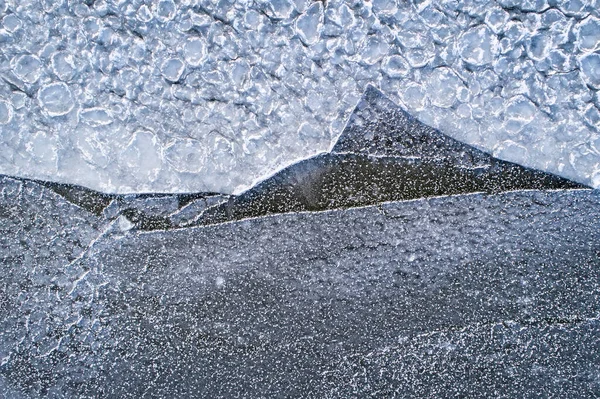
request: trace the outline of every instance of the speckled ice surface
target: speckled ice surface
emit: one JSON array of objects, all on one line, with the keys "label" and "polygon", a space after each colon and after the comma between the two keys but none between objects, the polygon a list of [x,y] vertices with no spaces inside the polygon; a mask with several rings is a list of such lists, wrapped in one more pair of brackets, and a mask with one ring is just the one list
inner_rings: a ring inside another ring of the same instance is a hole
[{"label": "speckled ice surface", "polygon": [[600,301],[600,194],[592,190],[528,191],[493,195],[475,194],[386,203],[362,208],[276,215],[204,227],[141,232],[121,217],[107,218],[93,215],[38,184],[2,177],[0,183],[0,322],[0,398],[240,398],[285,397],[317,398],[418,397],[597,397],[600,392]]},{"label": "speckled ice surface", "polygon": [[491,151],[498,157],[559,174],[596,187],[600,186],[600,10],[599,0],[402,2],[389,0],[312,2],[307,0],[233,1],[116,0],[112,1],[0,0],[0,173],[74,183],[107,192],[179,192],[202,191],[239,192],[258,180],[301,158],[329,149],[368,83],[372,83],[422,121],[458,139]]}]

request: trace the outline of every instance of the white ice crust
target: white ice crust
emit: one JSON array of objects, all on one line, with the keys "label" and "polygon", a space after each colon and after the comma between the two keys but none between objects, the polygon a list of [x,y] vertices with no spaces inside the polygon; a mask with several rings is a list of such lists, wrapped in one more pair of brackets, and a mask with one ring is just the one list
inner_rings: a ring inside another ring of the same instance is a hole
[{"label": "white ice crust", "polygon": [[236,193],[294,161],[329,149],[368,83],[372,83],[415,116],[447,134],[504,158],[600,187],[600,0],[401,1],[397,0],[346,1],[278,0],[233,1],[223,0],[0,0],[0,173],[77,184],[107,192],[181,192],[212,191]]}]

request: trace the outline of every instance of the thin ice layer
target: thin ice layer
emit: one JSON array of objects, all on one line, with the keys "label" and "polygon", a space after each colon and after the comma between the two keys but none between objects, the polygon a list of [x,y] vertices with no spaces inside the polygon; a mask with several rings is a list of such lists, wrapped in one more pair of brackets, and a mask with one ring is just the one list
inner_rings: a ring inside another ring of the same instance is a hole
[{"label": "thin ice layer", "polygon": [[422,121],[458,139],[492,152],[501,158],[554,173],[599,187],[600,183],[600,112],[597,92],[600,87],[600,7],[597,0],[547,2],[480,1],[466,2],[403,2],[391,0],[314,2],[309,0],[245,1],[172,1],[113,0],[86,2],[9,0],[0,2],[0,136],[0,173],[78,184],[105,192],[240,192],[286,165],[328,149],[368,84],[373,83]]},{"label": "thin ice layer", "polygon": [[0,337],[0,396],[20,392],[25,397],[230,397],[241,393],[245,397],[337,397],[393,395],[397,391],[419,395],[492,397],[498,391],[508,395],[593,396],[598,392],[598,293],[600,277],[600,199],[596,191],[582,190],[471,195],[409,201],[348,210],[280,215],[200,228],[138,233],[120,219],[99,230],[91,215],[32,183],[20,190],[17,182],[2,180],[2,210],[1,234],[17,251],[3,254],[2,283],[2,333]]}]

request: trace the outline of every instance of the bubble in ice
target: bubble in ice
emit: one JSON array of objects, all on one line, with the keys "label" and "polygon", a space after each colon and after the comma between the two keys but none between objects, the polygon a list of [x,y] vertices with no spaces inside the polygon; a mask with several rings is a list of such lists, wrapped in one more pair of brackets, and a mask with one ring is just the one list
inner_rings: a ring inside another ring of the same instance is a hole
[{"label": "bubble in ice", "polygon": [[181,59],[177,58],[171,58],[164,61],[161,67],[161,71],[163,76],[168,80],[173,82],[177,82],[181,77],[185,69],[185,65]]},{"label": "bubble in ice", "polygon": [[2,26],[8,31],[12,33],[13,33],[20,29],[22,25],[21,21],[17,16],[13,14],[9,14],[2,19]]},{"label": "bubble in ice", "polygon": [[459,77],[449,68],[445,67],[435,68],[428,80],[427,88],[428,88],[429,97],[433,105],[443,108],[448,108],[454,105],[459,91],[463,86],[463,84]]},{"label": "bubble in ice", "polygon": [[140,21],[146,23],[151,21],[153,17],[152,13],[149,8],[146,4],[142,4],[138,9],[137,13],[136,14],[136,18]]},{"label": "bubble in ice", "polygon": [[63,81],[67,81],[71,79],[74,75],[75,69],[75,63],[74,59],[72,55],[65,51],[60,51],[53,54],[51,58],[51,64],[52,70],[57,77]]},{"label": "bubble in ice", "polygon": [[53,117],[68,114],[74,107],[74,100],[71,92],[68,86],[62,82],[48,84],[39,90],[38,99],[41,107],[45,110],[48,115]]},{"label": "bubble in ice", "polygon": [[600,19],[592,16],[589,16],[577,25],[575,29],[576,37],[576,42],[579,49],[583,51],[595,51],[600,49]]},{"label": "bubble in ice", "polygon": [[596,53],[582,57],[579,62],[581,70],[583,77],[587,84],[591,86],[597,90],[600,90],[600,54]]},{"label": "bubble in ice", "polygon": [[160,0],[156,6],[155,12],[156,16],[159,20],[164,22],[172,20],[176,14],[176,7],[175,3],[171,0]]},{"label": "bubble in ice", "polygon": [[295,24],[296,32],[303,43],[310,45],[315,43],[319,37],[319,33],[322,17],[323,9],[320,2],[315,2],[304,14],[298,17]]},{"label": "bubble in ice", "polygon": [[133,137],[121,154],[124,163],[127,167],[129,172],[137,178],[144,180],[154,181],[157,177],[163,162],[162,158],[161,147],[155,135],[148,131],[137,131]]},{"label": "bubble in ice", "polygon": [[506,129],[509,133],[514,134],[518,132],[526,125],[534,119],[536,111],[535,105],[528,99],[520,95],[511,99],[509,102],[505,112],[506,118]]},{"label": "bubble in ice", "polygon": [[363,48],[360,54],[362,61],[368,65],[372,65],[376,63],[381,60],[384,56],[388,54],[389,50],[389,45],[385,41],[380,38],[373,37],[369,37],[363,44]]},{"label": "bubble in ice", "polygon": [[57,153],[57,141],[56,137],[43,131],[39,131],[32,135],[26,145],[26,149],[32,156],[35,160],[37,164],[43,164],[46,170],[53,171],[56,169],[56,163],[58,158]]},{"label": "bubble in ice", "polygon": [[13,72],[18,78],[25,82],[30,83],[35,83],[40,77],[42,72],[41,67],[41,61],[37,56],[26,54],[13,58],[12,62],[12,66]]},{"label": "bubble in ice", "polygon": [[165,149],[165,157],[174,169],[180,172],[189,173],[198,173],[204,169],[206,161],[205,148],[200,141],[192,139],[177,139]]},{"label": "bubble in ice", "polygon": [[108,125],[112,123],[113,119],[110,113],[106,109],[100,108],[90,108],[88,109],[84,109],[80,111],[79,115],[82,121],[87,124],[94,127]]},{"label": "bubble in ice", "polygon": [[481,66],[492,62],[497,53],[498,41],[496,35],[486,26],[479,26],[470,29],[463,34],[462,35],[459,40],[460,54],[462,59],[468,63],[477,66]]},{"label": "bubble in ice", "polygon": [[5,124],[9,123],[12,119],[13,115],[13,110],[11,104],[4,100],[0,100],[0,124],[4,125]]},{"label": "bubble in ice", "polygon": [[206,54],[206,45],[204,41],[200,38],[193,38],[187,40],[184,46],[184,56],[185,60],[189,65],[194,66],[199,66],[205,58]]}]

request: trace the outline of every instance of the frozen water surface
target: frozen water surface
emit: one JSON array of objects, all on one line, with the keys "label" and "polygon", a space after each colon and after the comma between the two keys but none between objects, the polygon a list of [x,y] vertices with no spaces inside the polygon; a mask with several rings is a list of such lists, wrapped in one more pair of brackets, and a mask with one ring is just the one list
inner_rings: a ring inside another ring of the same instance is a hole
[{"label": "frozen water surface", "polygon": [[[403,2],[391,0],[355,1],[178,1],[106,0],[93,2],[5,0],[0,3],[0,173],[79,184],[106,192],[239,192],[294,161],[328,150],[343,128],[344,122],[369,83],[374,84],[418,119],[454,137],[506,159],[597,186],[600,182],[600,123],[598,119],[600,79],[600,6],[597,0],[569,1],[531,1]],[[37,151],[27,150],[38,144],[41,131],[47,139],[48,151],[56,155],[40,163]]]},{"label": "frozen water surface", "polygon": [[[531,396],[594,397],[600,393],[599,321],[600,241],[600,194],[571,180],[498,159],[417,121],[372,86],[368,86],[337,142],[329,152],[296,163],[238,196],[213,193],[179,194],[108,194],[70,185],[0,176],[0,398],[93,398],[366,397],[494,397],[500,391],[511,397]],[[127,165],[152,180],[157,133],[139,129],[127,145],[122,159],[149,165],[143,169]],[[56,137],[40,130],[28,140],[27,150],[39,165],[56,164]],[[179,137],[169,161],[188,173],[198,166],[197,140]],[[100,128],[108,110],[91,106],[86,117]],[[528,119],[529,102],[514,102],[515,121]],[[508,156],[519,156],[524,147],[512,140],[502,148]],[[228,146],[220,135],[213,136],[216,149]],[[304,125],[305,141],[316,134]],[[90,157],[104,155],[93,152],[93,140],[87,148]]]},{"label": "frozen water surface", "polygon": [[598,344],[600,304],[597,297],[600,278],[600,196],[593,190],[525,191],[492,195],[474,194],[389,203],[345,210],[294,213],[172,231],[140,231],[132,213],[112,212],[120,206],[130,206],[150,214],[173,211],[179,206],[172,198],[121,198],[96,216],[37,183],[2,177],[0,181],[0,278],[0,398],[46,398],[99,397],[139,398],[316,397],[419,397],[492,397],[503,391],[508,397],[536,396],[595,397],[600,392]]}]

